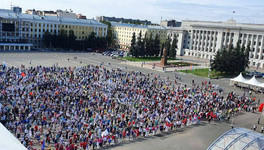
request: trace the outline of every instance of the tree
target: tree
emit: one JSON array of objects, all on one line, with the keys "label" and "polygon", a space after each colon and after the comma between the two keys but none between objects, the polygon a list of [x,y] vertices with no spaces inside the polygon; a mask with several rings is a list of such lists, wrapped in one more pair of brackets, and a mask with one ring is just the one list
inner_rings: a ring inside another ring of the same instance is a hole
[{"label": "tree", "polygon": [[130,49],[130,53],[131,55],[136,57],[137,56],[137,52],[135,51],[137,51],[136,46],[136,37],[135,32],[134,32],[132,37]]},{"label": "tree", "polygon": [[45,48],[46,46],[46,48],[51,47],[52,38],[52,34],[51,36],[50,32],[46,31],[43,36],[43,40],[42,38]]},{"label": "tree", "polygon": [[220,65],[222,64],[221,61],[221,52],[219,49],[216,53],[215,57],[214,58],[213,63],[212,61],[210,68],[211,66],[211,70],[216,70],[221,72],[223,71],[220,71],[221,69]]},{"label": "tree", "polygon": [[57,38],[58,38],[58,47],[64,49],[68,48],[67,47],[68,41],[68,37],[66,31],[62,29],[63,30],[60,30],[59,34]]},{"label": "tree", "polygon": [[156,33],[153,45],[153,55],[155,55],[157,57],[159,55],[160,51],[160,44],[159,35],[157,34]]},{"label": "tree", "polygon": [[245,70],[248,66],[249,60],[249,55],[250,47],[248,46],[246,50],[244,46],[243,45],[241,49],[240,43],[237,43],[236,47],[234,48],[232,44],[227,48],[223,48],[222,50],[217,51],[217,52],[213,61],[211,65],[211,69],[214,70],[224,73],[223,72],[230,74],[234,74],[245,71]]},{"label": "tree", "polygon": [[147,32],[146,32],[144,37],[142,41],[143,43],[143,48],[144,48],[142,53],[141,54],[142,58],[144,56],[148,56],[149,52],[148,53],[149,49],[149,43],[147,35]]},{"label": "tree", "polygon": [[173,40],[171,46],[171,48],[169,54],[170,59],[171,58],[175,58],[176,56],[177,40],[176,34],[174,34]]},{"label": "tree", "polygon": [[168,57],[171,49],[171,40],[170,36],[168,36],[165,42],[165,45],[164,45],[167,50],[167,55]]},{"label": "tree", "polygon": [[52,34],[51,39],[51,44],[54,48],[58,48],[59,46],[58,35],[56,34]]},{"label": "tree", "polygon": [[146,50],[146,54],[149,56],[154,56],[155,55],[154,44],[153,35],[151,32],[150,35],[148,39],[147,38]]},{"label": "tree", "polygon": [[142,40],[142,33],[141,30],[137,39],[136,46],[136,52],[137,56],[136,54],[135,57],[142,56],[142,53],[144,53],[144,44]]},{"label": "tree", "polygon": [[75,31],[71,30],[69,32],[68,40],[69,44],[68,45],[68,49],[74,49],[75,48],[76,40],[76,35],[75,37],[74,32]]},{"label": "tree", "polygon": [[103,49],[106,48],[107,44],[106,38],[104,37],[96,37],[96,48],[102,49],[103,47]]},{"label": "tree", "polygon": [[245,55],[243,61],[244,59],[244,63],[242,64],[244,64],[244,68],[248,68],[249,66],[249,59],[250,45],[250,41],[248,45],[247,46],[247,47],[245,51]]},{"label": "tree", "polygon": [[92,49],[96,48],[97,43],[96,36],[95,32],[93,32],[89,35],[88,39],[85,40],[88,47],[89,48],[94,48]]},{"label": "tree", "polygon": [[107,48],[112,47],[116,46],[115,45],[115,36],[114,36],[112,27],[111,22],[107,21],[102,21],[100,22],[105,24],[108,25],[107,34],[106,38],[106,42]]}]

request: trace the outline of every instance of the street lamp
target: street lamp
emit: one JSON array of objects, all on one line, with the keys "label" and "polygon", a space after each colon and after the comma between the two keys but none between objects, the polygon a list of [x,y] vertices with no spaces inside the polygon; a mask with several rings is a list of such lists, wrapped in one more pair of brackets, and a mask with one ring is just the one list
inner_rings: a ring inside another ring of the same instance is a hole
[{"label": "street lamp", "polygon": [[213,61],[213,59],[210,59],[209,65],[209,69],[208,78],[211,79],[210,77],[211,71],[211,64]]},{"label": "street lamp", "polygon": [[210,80],[211,69],[210,67],[209,70],[208,77]]}]

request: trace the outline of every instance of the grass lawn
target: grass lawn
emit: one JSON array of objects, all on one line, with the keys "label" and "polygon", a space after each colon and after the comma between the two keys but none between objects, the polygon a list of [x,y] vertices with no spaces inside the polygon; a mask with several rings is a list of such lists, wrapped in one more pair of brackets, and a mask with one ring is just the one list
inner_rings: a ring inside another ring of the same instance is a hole
[{"label": "grass lawn", "polygon": [[[182,72],[192,74],[199,76],[205,77],[208,78],[209,70],[209,68],[205,68],[203,69],[186,70],[182,70],[178,72]],[[230,75],[223,73],[212,71],[211,72],[210,76],[212,80],[213,79],[216,79],[217,77],[220,78],[230,77]]]},{"label": "grass lawn", "polygon": [[192,66],[197,66],[197,64],[190,63],[184,62],[174,62],[170,63],[170,62],[167,64],[171,65],[175,65],[177,67],[182,67],[189,66],[194,65]]},{"label": "grass lawn", "polygon": [[[140,62],[143,61],[160,61],[161,59],[161,57],[137,57],[139,58],[131,57],[120,57],[123,59],[130,61]],[[177,60],[179,59],[168,58],[168,60]]]}]

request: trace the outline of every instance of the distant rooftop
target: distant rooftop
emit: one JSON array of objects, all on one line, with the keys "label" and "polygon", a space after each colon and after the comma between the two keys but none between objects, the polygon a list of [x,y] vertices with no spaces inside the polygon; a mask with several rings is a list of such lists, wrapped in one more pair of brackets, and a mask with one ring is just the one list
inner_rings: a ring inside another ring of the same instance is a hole
[{"label": "distant rooftop", "polygon": [[161,30],[159,29],[163,30],[167,28],[165,28],[160,26],[144,25],[139,25],[133,24],[123,23],[111,22],[112,26],[128,27],[135,28],[139,28],[152,29]]},{"label": "distant rooftop", "polygon": [[232,18],[226,21],[208,21],[194,20],[182,20],[182,22],[193,22],[202,23],[206,23],[221,24],[232,24],[247,25],[259,25],[264,26],[264,24],[260,24],[248,23],[241,23],[236,21],[236,20]]},{"label": "distant rooftop", "polygon": [[137,24],[141,24],[150,25],[152,24],[151,21],[147,20],[133,19],[127,18],[129,19],[125,18],[120,18],[112,17],[102,16],[98,16],[95,18],[99,21],[103,21],[116,22],[126,23],[128,22]]}]

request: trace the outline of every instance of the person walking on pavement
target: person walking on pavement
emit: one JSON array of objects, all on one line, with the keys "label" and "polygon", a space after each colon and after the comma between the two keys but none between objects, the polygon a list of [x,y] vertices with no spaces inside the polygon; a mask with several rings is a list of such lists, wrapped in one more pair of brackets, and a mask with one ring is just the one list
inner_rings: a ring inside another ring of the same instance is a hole
[{"label": "person walking on pavement", "polygon": [[260,124],[260,117],[258,117],[258,124]]},{"label": "person walking on pavement", "polygon": [[231,128],[232,130],[234,127],[234,123],[232,121]]},{"label": "person walking on pavement", "polygon": [[257,127],[254,123],[253,130],[256,131]]},{"label": "person walking on pavement", "polygon": [[261,133],[263,133],[264,129],[263,125],[261,128]]}]

